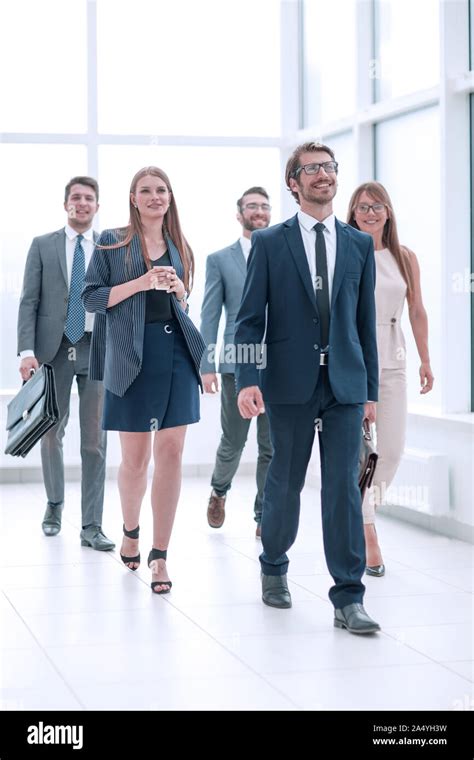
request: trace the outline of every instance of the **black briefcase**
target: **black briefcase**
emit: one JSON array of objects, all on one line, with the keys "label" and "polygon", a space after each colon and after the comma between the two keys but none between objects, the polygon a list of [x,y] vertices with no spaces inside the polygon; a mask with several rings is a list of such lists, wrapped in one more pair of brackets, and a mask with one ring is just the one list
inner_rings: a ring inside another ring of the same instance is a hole
[{"label": "black briefcase", "polygon": [[59,417],[54,372],[52,366],[44,363],[24,385],[8,405],[7,420],[6,428],[8,432],[7,444],[5,454],[25,457],[43,435],[54,425],[58,422]]},{"label": "black briefcase", "polygon": [[373,439],[370,425],[367,419],[364,418],[362,428],[362,438],[359,459],[359,487],[362,499],[364,498],[365,492],[372,484],[373,479],[377,463],[378,457]]}]

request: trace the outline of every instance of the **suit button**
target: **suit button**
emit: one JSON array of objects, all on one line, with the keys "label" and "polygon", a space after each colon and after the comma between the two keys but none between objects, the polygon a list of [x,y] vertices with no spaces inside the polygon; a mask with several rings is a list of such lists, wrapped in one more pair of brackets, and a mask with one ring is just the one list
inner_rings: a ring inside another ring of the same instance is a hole
[{"label": "suit button", "polygon": [[396,323],[396,318],[391,318],[391,323]]},{"label": "suit button", "polygon": [[319,349],[319,345],[318,344],[314,344],[314,349],[317,350]]},{"label": "suit button", "polygon": [[313,318],[313,322],[316,324],[318,324],[319,321],[318,318]]}]

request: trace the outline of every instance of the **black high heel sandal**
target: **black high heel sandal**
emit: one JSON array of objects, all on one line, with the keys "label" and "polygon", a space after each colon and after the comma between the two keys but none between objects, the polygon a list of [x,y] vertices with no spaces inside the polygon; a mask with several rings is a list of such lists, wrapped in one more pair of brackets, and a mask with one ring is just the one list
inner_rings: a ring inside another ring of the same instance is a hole
[{"label": "black high heel sandal", "polygon": [[[123,534],[127,537],[133,539],[139,539],[139,525],[134,529],[129,531],[125,529],[125,525],[123,525]],[[120,554],[121,559],[124,564],[128,565],[128,563],[140,563],[140,553],[137,555],[132,557]],[[137,567],[129,567],[128,569],[134,571],[138,569]]]},{"label": "black high heel sandal", "polygon": [[[151,583],[151,588],[154,593],[158,594],[162,594],[169,593],[172,586],[172,581],[155,581]],[[150,568],[150,563],[155,560],[162,559],[166,561],[167,557],[167,550],[161,550],[152,548],[149,554],[148,559],[148,565]],[[167,588],[155,592],[154,589],[158,586],[167,586]]]}]

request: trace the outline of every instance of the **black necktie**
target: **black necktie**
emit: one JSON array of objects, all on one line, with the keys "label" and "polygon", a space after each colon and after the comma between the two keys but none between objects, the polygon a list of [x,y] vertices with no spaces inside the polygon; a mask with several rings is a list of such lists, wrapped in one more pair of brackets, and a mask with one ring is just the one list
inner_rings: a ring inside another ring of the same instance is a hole
[{"label": "black necktie", "polygon": [[317,222],[314,226],[316,233],[316,287],[315,294],[320,320],[321,346],[321,350],[327,350],[329,339],[330,305],[329,307],[329,289],[327,264],[326,247],[324,235],[325,225]]}]

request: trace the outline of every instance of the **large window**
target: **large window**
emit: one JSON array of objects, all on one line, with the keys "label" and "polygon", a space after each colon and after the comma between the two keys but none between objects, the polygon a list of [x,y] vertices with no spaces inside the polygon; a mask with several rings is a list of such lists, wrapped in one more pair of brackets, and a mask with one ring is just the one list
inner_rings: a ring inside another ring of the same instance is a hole
[{"label": "large window", "polygon": [[98,0],[99,131],[116,134],[136,133],[154,135],[278,135],[280,131],[279,40],[279,3],[274,0],[241,0],[237,3],[227,3],[220,0],[136,0],[132,3],[113,0]]},{"label": "large window", "polygon": [[[429,323],[429,343],[432,369],[438,380],[430,394],[429,405],[436,407],[441,406],[441,364],[446,353],[442,351],[442,317],[440,307],[442,301],[441,290],[443,280],[440,241],[440,163],[435,157],[440,156],[439,111],[437,107],[415,112],[409,115],[380,123],[376,128],[377,179],[384,184],[391,197],[397,220],[400,241],[414,251],[420,264],[422,292]],[[405,309],[403,326],[407,344],[407,353],[409,402],[415,403],[419,401],[418,355]]]},{"label": "large window", "polygon": [[355,62],[356,50],[355,21],[357,4],[346,0],[334,0],[330,3],[325,0],[303,0],[303,80],[304,126],[311,126],[350,115],[355,111]]},{"label": "large window", "polygon": [[439,80],[439,0],[375,0],[375,38],[376,44],[375,57],[378,69],[376,80],[376,99],[381,100],[406,94],[437,85]]},{"label": "large window", "polygon": [[0,5],[0,27],[3,31],[0,58],[2,76],[0,88],[0,132],[7,133],[0,150],[2,221],[2,346],[4,359],[0,381],[3,390],[17,387],[16,324],[25,260],[32,238],[64,226],[63,192],[65,184],[74,175],[91,173],[99,179],[101,208],[94,228],[125,224],[128,219],[127,197],[131,178],[140,167],[155,163],[165,169],[174,185],[184,230],[196,254],[197,277],[190,307],[198,320],[206,254],[237,239],[241,230],[235,218],[236,200],[249,185],[265,185],[271,195],[274,221],[280,221],[280,3],[276,0],[241,0],[237,3],[223,3],[218,0],[134,0],[44,0],[40,3],[20,1]]},{"label": "large window", "polygon": [[474,0],[470,0],[469,12],[470,20],[470,69],[474,71]]},{"label": "large window", "polygon": [[357,182],[356,161],[353,136],[352,131],[326,138],[324,141],[334,152],[339,165],[338,170],[338,188],[333,205],[336,216],[342,221],[346,221],[348,206],[350,198],[356,186]]},{"label": "large window", "polygon": [[65,225],[64,188],[69,178],[86,172],[87,158],[85,146],[72,145],[5,145],[0,145],[0,207],[5,211],[2,215],[0,258],[1,256],[1,291],[2,358],[0,376],[0,388],[14,388],[18,386],[19,378],[18,371],[16,333],[18,306],[26,257],[33,237],[61,228]]},{"label": "large window", "polygon": [[0,71],[1,132],[32,132],[77,133],[86,131],[87,119],[87,103],[86,96],[87,74],[86,2],[82,0],[43,0],[37,3],[19,0],[0,4],[0,27],[2,31],[0,49]]},{"label": "large window", "polygon": [[470,268],[471,308],[471,399],[471,411],[474,411],[474,287],[473,283],[474,273],[474,220],[473,216],[474,202],[474,94],[470,94],[470,122],[471,128],[470,132],[471,136],[470,152],[471,170],[471,264]]}]

